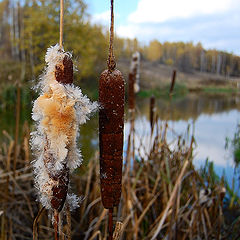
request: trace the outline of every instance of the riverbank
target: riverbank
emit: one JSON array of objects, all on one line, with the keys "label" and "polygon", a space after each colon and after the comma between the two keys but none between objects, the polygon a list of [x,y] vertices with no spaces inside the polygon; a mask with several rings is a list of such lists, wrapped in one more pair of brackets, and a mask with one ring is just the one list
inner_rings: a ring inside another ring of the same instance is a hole
[{"label": "riverbank", "polygon": [[[209,73],[197,72],[197,71],[186,73],[187,72],[182,72],[177,69],[176,87],[180,88],[182,90],[180,92],[215,92],[215,93],[220,92],[228,93],[237,92],[240,90],[240,77],[238,78],[220,75]],[[163,88],[169,89],[172,77],[173,67],[157,63],[153,63],[148,61],[141,61],[140,74],[140,80],[141,90],[146,92],[151,91],[156,91],[165,89]],[[127,74],[129,70],[130,62],[122,59],[118,63],[118,68],[123,72],[125,79],[129,79],[128,78]]]}]

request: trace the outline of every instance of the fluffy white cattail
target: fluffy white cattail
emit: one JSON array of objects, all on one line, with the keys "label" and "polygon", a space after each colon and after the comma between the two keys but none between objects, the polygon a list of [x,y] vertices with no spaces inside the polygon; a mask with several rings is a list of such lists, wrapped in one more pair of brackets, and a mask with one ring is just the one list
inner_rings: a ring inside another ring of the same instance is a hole
[{"label": "fluffy white cattail", "polygon": [[138,93],[140,90],[140,82],[139,84],[140,80],[140,53],[138,52],[136,52],[132,54],[132,59],[131,64],[130,71],[134,76],[135,74],[134,90],[135,93]]},{"label": "fluffy white cattail", "polygon": [[35,183],[39,193],[39,199],[43,206],[49,209],[53,209],[60,212],[66,199],[72,210],[78,206],[78,197],[68,193],[69,177],[69,173],[81,165],[82,159],[80,151],[77,147],[77,140],[79,133],[79,125],[85,123],[91,113],[97,110],[98,106],[96,102],[92,103],[87,97],[83,95],[80,88],[72,85],[72,71],[73,67],[70,53],[66,52],[58,45],[48,48],[45,58],[47,66],[44,73],[41,77],[38,87],[40,90],[40,95],[35,101],[33,106],[32,115],[33,120],[36,121],[36,131],[31,133],[31,143],[35,156],[33,163],[35,176]]}]

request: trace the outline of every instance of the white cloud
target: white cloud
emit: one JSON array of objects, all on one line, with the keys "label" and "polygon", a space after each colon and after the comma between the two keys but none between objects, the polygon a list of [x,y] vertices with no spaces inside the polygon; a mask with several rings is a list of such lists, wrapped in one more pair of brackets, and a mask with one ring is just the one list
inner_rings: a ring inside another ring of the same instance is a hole
[{"label": "white cloud", "polygon": [[182,41],[186,42],[193,41],[194,43],[201,42],[205,48],[216,48],[222,50],[233,52],[236,54],[240,55],[240,48],[239,44],[240,34],[239,30],[240,26],[239,7],[226,13],[222,14],[215,14],[206,16],[192,17],[189,19],[185,19],[173,20],[162,23],[131,23],[118,26],[116,30],[119,36],[123,37],[136,38],[145,44],[154,39],[158,39],[160,42],[169,41]]},{"label": "white cloud", "polygon": [[129,24],[127,25],[120,25],[117,29],[117,33],[120,37],[124,37],[133,39],[134,38],[138,38],[139,40],[148,41],[154,39],[158,39],[161,37],[168,36],[172,34],[176,34],[176,29],[172,28],[169,26],[161,26],[145,25],[133,24]]},{"label": "white cloud", "polygon": [[[127,19],[124,19],[121,12],[116,11],[115,16],[115,32],[121,37],[132,38],[136,38],[142,43],[146,44],[153,39],[157,39],[161,42],[168,41],[182,41],[186,42],[191,41],[195,43],[201,41],[205,48],[215,48],[232,52],[236,54],[240,54],[240,49],[239,44],[240,34],[239,30],[240,26],[240,17],[239,13],[240,9],[239,0],[166,0],[139,0],[136,10],[129,15]],[[106,27],[109,27],[110,21],[110,11],[105,11],[92,16],[91,22],[95,24],[100,24]]]},{"label": "white cloud", "polygon": [[193,0],[167,0],[169,1],[163,0],[140,0],[137,7],[136,11],[129,15],[129,21],[133,23],[159,23],[164,22],[168,20],[183,18],[189,18],[195,16],[210,14],[221,13],[225,12],[230,9],[235,5],[238,0],[203,0],[199,1]]},{"label": "white cloud", "polygon": [[92,18],[92,22],[94,23],[101,24],[105,25],[109,23],[110,19],[110,10],[107,11],[93,15]]}]

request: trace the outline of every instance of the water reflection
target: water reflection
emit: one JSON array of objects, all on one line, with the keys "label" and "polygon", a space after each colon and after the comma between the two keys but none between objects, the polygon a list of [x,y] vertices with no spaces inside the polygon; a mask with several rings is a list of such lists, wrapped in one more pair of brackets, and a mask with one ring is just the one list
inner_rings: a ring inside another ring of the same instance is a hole
[{"label": "water reflection", "polygon": [[[161,121],[167,121],[170,128],[174,130],[173,134],[170,130],[167,137],[170,143],[176,136],[185,134],[189,123],[192,127],[192,130],[196,140],[197,146],[195,150],[194,164],[198,167],[204,164],[207,158],[211,161],[213,161],[216,167],[216,171],[220,176],[224,171],[229,181],[231,181],[234,171],[234,164],[233,157],[229,150],[225,150],[226,137],[232,139],[236,130],[236,127],[240,119],[240,99],[238,96],[216,95],[197,95],[193,94],[181,99],[174,100],[170,103],[164,100],[158,99],[157,102],[157,113]],[[138,113],[136,121],[136,134],[145,138],[147,143],[146,134],[150,130],[149,115],[149,100],[144,99],[142,102],[138,102]],[[128,123],[126,126],[126,133],[128,130]]]},{"label": "water reflection", "polygon": [[[234,109],[240,109],[240,98],[238,95],[210,94],[198,93],[200,94],[190,94],[182,98],[173,99],[171,103],[167,100],[162,99],[158,99],[156,104],[157,106],[157,113],[162,120],[174,120],[172,121],[184,120],[186,121],[190,119],[196,120],[201,114],[206,114],[210,115],[223,112],[227,112]],[[148,117],[149,109],[149,99],[145,99],[140,101],[138,105],[142,114]]]},{"label": "water reflection", "polygon": [[[195,160],[195,164],[199,166],[205,161],[207,157],[217,165],[221,171],[225,168],[233,169],[232,155],[225,151],[225,137],[233,138],[240,114],[240,100],[239,96],[232,95],[224,95],[220,94],[216,95],[202,94],[190,94],[185,97],[176,99],[173,99],[171,103],[165,99],[157,99],[156,104],[157,110],[156,112],[162,122],[168,120],[169,126],[179,135],[184,134],[186,131],[187,125],[190,124],[194,126],[194,134],[196,139],[197,145]],[[81,147],[85,164],[93,156],[98,147],[98,117],[96,116],[93,118],[80,128],[80,139],[79,144]],[[150,130],[149,115],[149,99],[137,99],[136,133],[140,136],[144,136],[149,135]],[[14,136],[15,116],[15,110],[11,111],[1,112],[0,123],[0,143],[4,138],[2,131],[6,130],[10,135]],[[21,124],[23,124],[26,119],[31,126],[30,114],[30,110],[23,110],[21,116]],[[125,132],[125,138],[128,134],[129,130],[129,123],[126,121]],[[168,137],[176,138],[176,135]],[[148,139],[146,142],[146,147],[147,145]]]}]

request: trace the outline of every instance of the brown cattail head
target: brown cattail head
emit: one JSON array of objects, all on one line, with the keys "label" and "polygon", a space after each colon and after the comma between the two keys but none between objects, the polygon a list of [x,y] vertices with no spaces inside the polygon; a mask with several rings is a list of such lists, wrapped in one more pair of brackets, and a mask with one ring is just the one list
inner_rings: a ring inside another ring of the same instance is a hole
[{"label": "brown cattail head", "polygon": [[176,76],[176,70],[173,70],[172,76],[171,87],[170,85],[169,95],[172,95],[175,84]]},{"label": "brown cattail head", "polygon": [[110,209],[119,204],[121,193],[122,169],[123,136],[124,122],[124,80],[122,75],[119,70],[116,69],[112,71],[106,70],[101,74],[99,84],[99,101],[101,105],[99,113],[99,133],[100,155],[100,171],[101,189],[102,203],[105,208]]},{"label": "brown cattail head", "polygon": [[150,119],[151,129],[153,129],[154,120],[155,106],[155,97],[152,95],[150,99]]},{"label": "brown cattail head", "polygon": [[59,212],[61,211],[64,205],[66,198],[68,190],[69,178],[69,170],[66,165],[66,161],[63,165],[62,169],[58,171],[54,170],[54,165],[56,164],[56,160],[50,150],[50,145],[48,140],[46,139],[43,156],[44,165],[51,181],[52,182],[51,187],[51,198],[50,202],[52,209],[56,210]]},{"label": "brown cattail head", "polygon": [[64,205],[66,198],[68,190],[69,176],[69,170],[65,165],[64,167],[58,174],[54,176],[55,181],[57,181],[57,184],[53,186],[52,191],[51,207],[59,212],[61,211]]},{"label": "brown cattail head", "polygon": [[136,53],[133,53],[131,62],[130,73],[134,75],[134,93],[138,93],[140,89],[140,84],[139,86],[140,78],[140,53],[138,52],[134,52]]},{"label": "brown cattail head", "polygon": [[73,63],[71,58],[67,55],[65,55],[63,60],[62,63],[56,65],[55,68],[55,77],[58,82],[64,84],[72,84],[73,82]]}]

